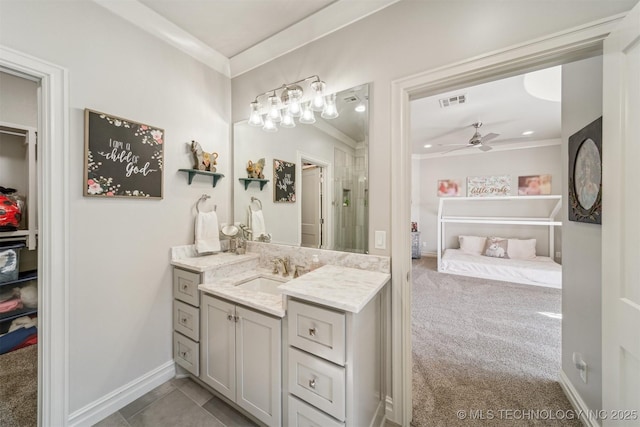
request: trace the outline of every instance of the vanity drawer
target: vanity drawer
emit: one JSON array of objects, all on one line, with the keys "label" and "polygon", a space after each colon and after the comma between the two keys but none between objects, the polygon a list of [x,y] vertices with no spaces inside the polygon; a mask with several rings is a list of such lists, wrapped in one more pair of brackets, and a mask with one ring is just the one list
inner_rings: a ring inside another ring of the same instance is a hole
[{"label": "vanity drawer", "polygon": [[173,304],[174,310],[173,322],[174,326],[174,330],[179,332],[195,341],[199,341],[199,309],[195,307],[185,304],[179,301],[174,300]]},{"label": "vanity drawer", "polygon": [[287,313],[289,319],[288,334],[290,344],[304,350],[341,365],[345,364],[345,314],[295,300],[288,300]]},{"label": "vanity drawer", "polygon": [[290,395],[288,399],[288,427],[344,427],[345,423],[338,421],[304,402]]},{"label": "vanity drawer", "polygon": [[199,344],[176,332],[174,332],[174,361],[181,366],[194,375],[199,376]]},{"label": "vanity drawer", "polygon": [[345,368],[333,364],[325,360],[290,347],[289,352],[289,367],[288,386],[291,393],[341,421],[345,421],[345,394],[346,390],[345,375]]},{"label": "vanity drawer", "polygon": [[200,306],[198,285],[200,284],[200,274],[184,270],[177,268],[173,268],[173,293],[175,298],[197,307]]}]

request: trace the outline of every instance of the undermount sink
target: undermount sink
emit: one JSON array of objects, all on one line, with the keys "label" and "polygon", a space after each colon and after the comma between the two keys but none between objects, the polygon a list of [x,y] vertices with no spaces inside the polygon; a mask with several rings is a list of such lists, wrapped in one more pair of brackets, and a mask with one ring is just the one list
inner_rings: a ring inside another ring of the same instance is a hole
[{"label": "undermount sink", "polygon": [[237,285],[238,288],[249,290],[262,292],[271,294],[280,296],[281,292],[278,288],[278,286],[283,284],[284,282],[264,277],[258,277]]}]

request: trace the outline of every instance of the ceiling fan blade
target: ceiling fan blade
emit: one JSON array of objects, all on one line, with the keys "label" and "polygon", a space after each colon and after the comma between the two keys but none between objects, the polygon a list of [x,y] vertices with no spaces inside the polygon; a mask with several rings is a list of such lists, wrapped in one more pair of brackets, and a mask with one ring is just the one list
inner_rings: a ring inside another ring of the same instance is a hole
[{"label": "ceiling fan blade", "polygon": [[489,133],[481,138],[481,141],[484,143],[493,139],[499,136],[500,134],[493,133]]},{"label": "ceiling fan blade", "polygon": [[492,147],[488,145],[484,145],[484,144],[478,147],[481,151],[486,152],[492,150]]},{"label": "ceiling fan blade", "polygon": [[471,145],[466,144],[466,145],[443,152],[439,153],[442,154],[446,154],[455,151],[471,147],[473,146]]}]

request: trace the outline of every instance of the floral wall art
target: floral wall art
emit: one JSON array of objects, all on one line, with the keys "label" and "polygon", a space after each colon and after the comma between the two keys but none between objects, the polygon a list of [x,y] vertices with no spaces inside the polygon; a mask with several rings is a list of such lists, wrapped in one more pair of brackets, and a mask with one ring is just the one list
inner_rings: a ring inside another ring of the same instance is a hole
[{"label": "floral wall art", "polygon": [[163,154],[164,130],[154,127],[87,109],[85,109],[85,158],[84,195],[90,197],[123,197],[146,198],[162,198],[163,182]]},{"label": "floral wall art", "polygon": [[274,159],[274,202],[288,202],[292,203],[296,201],[295,190],[295,163],[286,162],[282,160]]}]

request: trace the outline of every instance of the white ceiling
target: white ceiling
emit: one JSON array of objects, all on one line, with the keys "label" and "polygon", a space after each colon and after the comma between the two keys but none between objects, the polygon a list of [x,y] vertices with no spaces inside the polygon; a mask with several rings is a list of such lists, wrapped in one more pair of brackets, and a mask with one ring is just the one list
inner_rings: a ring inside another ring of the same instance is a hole
[{"label": "white ceiling", "polygon": [[207,1],[175,0],[138,0],[148,7],[188,32],[225,56],[230,58],[317,12],[336,0],[211,0]]},{"label": "white ceiling", "polygon": [[163,40],[229,77],[235,77],[322,37],[395,3],[400,0],[92,0],[96,3]]},{"label": "white ceiling", "polygon": [[[445,151],[465,146],[474,133],[473,123],[479,121],[484,123],[479,130],[482,135],[493,133],[500,135],[488,143],[495,151],[500,150],[559,144],[561,135],[561,103],[542,99],[532,96],[525,90],[524,75],[512,77],[467,88],[411,101],[411,137],[413,154],[422,157],[441,157]],[[466,94],[466,102],[441,109],[439,100],[460,94]],[[486,154],[475,147],[465,147],[445,155],[476,154]],[[523,131],[535,131],[531,136],[522,136]],[[559,93],[560,81],[553,85]],[[431,144],[432,148],[424,148],[424,144]],[[531,76],[544,74],[543,71]],[[556,77],[560,76],[558,67]]]}]

